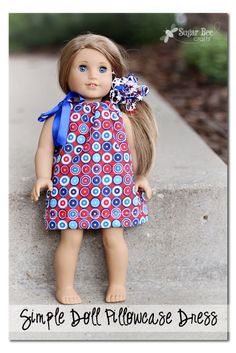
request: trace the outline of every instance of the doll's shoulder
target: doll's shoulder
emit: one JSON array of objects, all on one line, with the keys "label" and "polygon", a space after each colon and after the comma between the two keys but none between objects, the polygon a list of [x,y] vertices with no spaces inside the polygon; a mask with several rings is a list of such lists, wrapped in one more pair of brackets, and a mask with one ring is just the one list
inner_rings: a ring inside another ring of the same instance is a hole
[{"label": "doll's shoulder", "polygon": [[124,126],[124,128],[127,138],[129,142],[129,144],[131,144],[132,145],[134,140],[133,133],[133,129],[132,124],[128,116],[123,112],[122,113],[122,118]]},{"label": "doll's shoulder", "polygon": [[55,114],[51,116],[50,116],[46,119],[45,120],[43,125],[43,129],[49,130],[52,129],[53,124],[54,120],[56,114]]},{"label": "doll's shoulder", "polygon": [[51,117],[45,120],[43,125],[42,128],[39,140],[39,144],[41,147],[53,149],[54,147],[52,130],[54,118],[54,116]]},{"label": "doll's shoulder", "polygon": [[128,116],[123,112],[121,112],[122,119],[125,127],[129,130],[132,130],[132,125],[130,120]]}]

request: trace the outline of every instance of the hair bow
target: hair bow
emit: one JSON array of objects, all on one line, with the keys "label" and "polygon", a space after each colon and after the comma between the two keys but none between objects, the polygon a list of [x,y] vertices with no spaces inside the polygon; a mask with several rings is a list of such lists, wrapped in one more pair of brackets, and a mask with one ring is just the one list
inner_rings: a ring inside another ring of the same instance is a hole
[{"label": "hair bow", "polygon": [[112,88],[110,91],[110,99],[112,103],[117,104],[117,103],[126,105],[126,110],[130,112],[133,112],[136,108],[136,103],[139,101],[143,100],[143,97],[147,95],[149,92],[149,88],[145,85],[139,85],[138,82],[138,78],[133,75],[134,74],[130,74],[126,77],[117,78],[116,76],[112,82]]}]

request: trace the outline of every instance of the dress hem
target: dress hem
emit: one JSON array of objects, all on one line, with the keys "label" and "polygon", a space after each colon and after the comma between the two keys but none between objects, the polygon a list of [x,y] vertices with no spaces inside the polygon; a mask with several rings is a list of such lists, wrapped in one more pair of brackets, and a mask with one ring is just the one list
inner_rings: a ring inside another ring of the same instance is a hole
[{"label": "dress hem", "polygon": [[46,228],[46,231],[54,231],[69,230],[67,229],[74,230],[98,230],[102,229],[117,228],[125,228],[125,229],[129,228],[133,228],[144,224],[148,222],[148,217],[147,215],[145,220],[141,223],[133,224],[129,226],[125,227],[126,226],[112,226],[112,225],[108,227],[92,228],[93,227],[85,228],[72,228],[68,227],[64,228],[56,228],[52,229],[50,228]]}]

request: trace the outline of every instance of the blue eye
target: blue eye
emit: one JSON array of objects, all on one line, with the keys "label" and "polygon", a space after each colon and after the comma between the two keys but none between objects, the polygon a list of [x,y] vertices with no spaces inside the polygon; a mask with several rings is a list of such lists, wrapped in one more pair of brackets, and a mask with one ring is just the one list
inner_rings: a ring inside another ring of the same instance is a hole
[{"label": "blue eye", "polygon": [[79,65],[79,71],[81,72],[85,72],[87,69],[86,65]]},{"label": "blue eye", "polygon": [[101,73],[103,73],[107,72],[107,68],[105,66],[101,66],[99,69],[100,74]]}]

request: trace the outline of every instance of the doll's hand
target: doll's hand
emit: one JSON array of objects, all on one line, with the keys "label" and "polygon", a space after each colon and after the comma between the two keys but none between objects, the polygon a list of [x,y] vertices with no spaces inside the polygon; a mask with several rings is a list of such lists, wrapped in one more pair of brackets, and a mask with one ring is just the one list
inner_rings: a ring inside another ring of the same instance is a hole
[{"label": "doll's hand", "polygon": [[139,187],[143,189],[144,189],[147,199],[150,200],[152,196],[152,191],[147,178],[144,176],[139,176],[135,178],[135,187],[137,192]]},{"label": "doll's hand", "polygon": [[51,192],[53,188],[52,180],[45,178],[38,178],[32,190],[31,195],[31,200],[34,201],[38,201],[39,197],[40,197],[40,193],[41,189],[48,188]]}]

